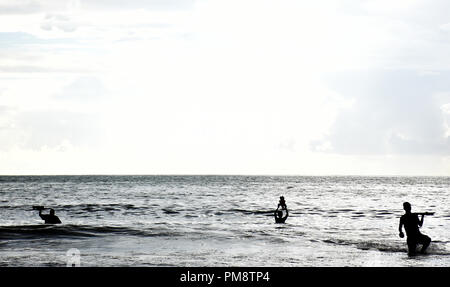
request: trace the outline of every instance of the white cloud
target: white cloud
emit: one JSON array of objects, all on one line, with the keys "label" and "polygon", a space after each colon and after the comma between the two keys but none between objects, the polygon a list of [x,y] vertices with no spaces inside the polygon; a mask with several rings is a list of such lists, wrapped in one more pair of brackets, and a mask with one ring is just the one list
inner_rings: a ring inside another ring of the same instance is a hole
[{"label": "white cloud", "polygon": [[35,13],[41,10],[43,8],[42,7],[38,1],[30,0],[19,0],[13,1],[4,0],[0,1],[0,14],[26,14]]},{"label": "white cloud", "polygon": [[54,28],[59,29],[65,32],[72,32],[76,30],[77,28],[77,23],[73,22],[68,16],[64,15],[53,14],[50,14],[46,15],[44,20],[41,24],[41,28],[49,31],[53,29]]},{"label": "white cloud", "polygon": [[9,150],[13,147],[37,150],[46,147],[54,147],[59,146],[65,143],[70,143],[76,145],[96,145],[98,139],[102,132],[98,124],[97,116],[84,113],[77,113],[61,110],[46,110],[22,111],[17,111],[13,117],[9,117],[9,121],[8,125],[4,125],[0,132],[0,137],[6,139],[0,144],[0,149],[5,150]]},{"label": "white cloud", "polygon": [[[431,75],[423,75],[405,70],[393,70],[387,71],[349,72],[346,76],[333,74],[329,77],[330,87],[334,87],[340,94],[355,100],[354,105],[349,109],[342,110],[330,130],[330,134],[324,138],[324,142],[331,142],[332,152],[351,154],[408,154],[412,155],[423,154],[448,154],[450,150],[450,142],[443,136],[446,132],[443,124],[445,119],[440,111],[442,104],[449,101],[448,93],[441,93],[445,91],[450,91],[450,86],[447,80],[448,72]],[[314,143],[319,147],[321,143]]]}]

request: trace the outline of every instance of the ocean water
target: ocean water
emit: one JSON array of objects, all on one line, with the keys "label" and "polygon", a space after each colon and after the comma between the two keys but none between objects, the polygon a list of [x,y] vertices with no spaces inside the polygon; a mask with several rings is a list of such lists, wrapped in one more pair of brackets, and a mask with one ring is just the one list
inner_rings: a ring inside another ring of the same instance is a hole
[{"label": "ocean water", "polygon": [[[450,177],[307,177],[285,176],[0,176],[0,266],[66,266],[70,249],[78,250],[80,266],[307,266],[450,266],[450,201],[449,197]],[[402,204],[405,200],[410,202],[414,212],[434,211],[435,216],[426,216],[421,231],[433,239],[426,255],[407,257],[405,240],[398,237],[399,218],[403,213]],[[33,208],[33,204],[54,208],[63,225],[45,225]],[[285,224],[275,224],[273,214],[281,194],[285,197],[290,214]]]}]

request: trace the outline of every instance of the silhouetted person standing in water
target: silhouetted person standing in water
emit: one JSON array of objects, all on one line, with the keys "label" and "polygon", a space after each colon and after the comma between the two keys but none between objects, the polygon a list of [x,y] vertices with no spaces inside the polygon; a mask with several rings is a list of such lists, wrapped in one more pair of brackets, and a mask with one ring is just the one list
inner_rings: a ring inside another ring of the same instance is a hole
[{"label": "silhouetted person standing in water", "polygon": [[[284,196],[280,196],[280,200],[278,204],[277,208],[274,214],[276,223],[284,223],[288,216],[288,212]],[[286,214],[283,218],[283,212],[282,210],[285,210]],[[281,208],[281,211],[280,209]]]},{"label": "silhouetted person standing in water", "polygon": [[37,207],[33,207],[33,209],[38,209],[39,211],[39,215],[45,222],[45,224],[58,224],[62,223],[59,218],[55,215],[55,211],[52,209],[51,208],[49,214],[42,214],[42,210],[45,209],[43,206],[35,206]]},{"label": "silhouetted person standing in water", "polygon": [[404,226],[406,232],[407,238],[408,251],[408,255],[414,255],[416,252],[416,248],[417,244],[423,244],[422,248],[420,252],[424,253],[431,241],[430,237],[429,237],[419,232],[419,227],[422,227],[424,219],[424,214],[421,215],[421,218],[419,222],[418,214],[414,213],[411,213],[411,203],[406,202],[402,204],[406,214],[400,217],[399,232],[399,236],[403,239],[404,235],[402,231],[402,227]]}]

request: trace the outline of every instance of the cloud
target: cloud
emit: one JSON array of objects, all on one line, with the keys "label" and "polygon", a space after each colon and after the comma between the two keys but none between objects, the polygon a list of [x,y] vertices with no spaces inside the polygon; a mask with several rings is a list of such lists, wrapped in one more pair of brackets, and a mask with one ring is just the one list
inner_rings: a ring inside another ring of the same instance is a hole
[{"label": "cloud", "polygon": [[25,45],[40,43],[39,39],[28,33],[20,32],[0,32],[0,44],[3,49],[8,48],[16,48]]},{"label": "cloud", "polygon": [[115,0],[81,0],[79,1],[81,9],[88,9],[115,10],[140,9],[163,10],[181,10],[188,9],[193,7],[196,1],[194,0],[131,0],[127,1]]},{"label": "cloud", "polygon": [[[46,91],[49,81],[45,81],[41,86],[34,86],[29,89],[29,97],[17,102],[4,105],[0,105],[0,150],[7,151],[18,148],[25,150],[58,149],[65,146],[70,146],[75,148],[82,147],[96,148],[102,141],[105,129],[102,125],[102,114],[99,110],[99,102],[93,102],[103,98],[107,90],[99,79],[89,76],[83,76],[58,89],[56,93],[50,89]],[[7,97],[17,92],[10,86],[5,93],[1,94],[8,103]],[[37,89],[34,93],[31,89]]]},{"label": "cloud", "polygon": [[28,33],[20,32],[0,32],[0,70],[3,79],[6,74],[27,74],[50,73],[56,74],[77,73],[90,73],[95,65],[86,66],[85,62],[92,63],[91,59],[84,60],[87,54],[95,54],[95,51],[90,50],[77,39],[58,38],[50,39],[40,38]]},{"label": "cloud", "polygon": [[54,45],[60,45],[62,44],[69,45],[67,44],[74,45],[78,44],[78,41],[74,39],[61,38],[49,39],[45,39],[37,37],[29,33],[21,32],[0,32],[0,45],[1,49],[13,49],[15,50],[27,48],[33,48],[46,46],[48,47]]},{"label": "cloud", "polygon": [[345,154],[448,154],[450,150],[450,139],[446,134],[446,116],[441,108],[450,102],[449,94],[450,86],[448,79],[450,72],[444,71],[438,74],[421,74],[414,71],[402,70],[380,70],[378,71],[357,71],[344,74],[334,74],[326,79],[331,87],[343,96],[353,100],[353,106],[346,109],[342,109],[328,135],[321,140],[312,143],[313,150],[319,151],[321,146],[328,142],[331,147],[330,152]]},{"label": "cloud", "polygon": [[99,118],[92,114],[62,110],[49,110],[39,110],[15,112],[14,116],[10,114],[4,116],[8,120],[8,124],[0,128],[0,149],[7,150],[16,147],[38,150],[45,147],[53,148],[65,143],[69,143],[76,146],[95,145],[100,140],[102,132],[99,123]]},{"label": "cloud", "polygon": [[92,10],[97,11],[120,10],[183,10],[192,8],[196,1],[194,0],[130,0],[126,1],[116,0],[72,0],[68,1],[54,0],[16,0],[12,1],[8,0],[0,0],[0,14],[9,15],[32,14],[46,12],[58,12],[72,10]]},{"label": "cloud", "polygon": [[48,14],[47,16],[46,14],[44,21],[42,22],[40,27],[45,30],[50,31],[55,28],[65,32],[73,32],[77,29],[78,25],[77,23],[72,20],[69,16],[61,14]]},{"label": "cloud", "polygon": [[6,73],[75,73],[86,72],[86,70],[76,69],[54,68],[46,66],[21,65],[9,65],[11,66],[4,65],[0,65],[0,71]]},{"label": "cloud", "polygon": [[28,14],[40,12],[43,8],[39,2],[31,0],[18,0],[14,1],[0,1],[0,14],[6,15],[11,14]]}]

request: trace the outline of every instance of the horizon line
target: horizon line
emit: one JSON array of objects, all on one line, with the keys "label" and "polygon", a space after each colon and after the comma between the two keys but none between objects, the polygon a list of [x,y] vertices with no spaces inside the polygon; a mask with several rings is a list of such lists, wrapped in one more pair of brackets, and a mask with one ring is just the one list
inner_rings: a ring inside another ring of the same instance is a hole
[{"label": "horizon line", "polygon": [[374,174],[370,175],[358,174],[297,174],[201,174],[191,173],[193,174],[186,173],[148,174],[141,173],[131,174],[127,174],[113,173],[109,174],[105,173],[79,174],[72,174],[0,174],[0,177],[7,176],[237,176],[248,177],[248,176],[271,177],[450,177],[450,175],[411,175],[389,174],[380,174],[378,175]]}]

